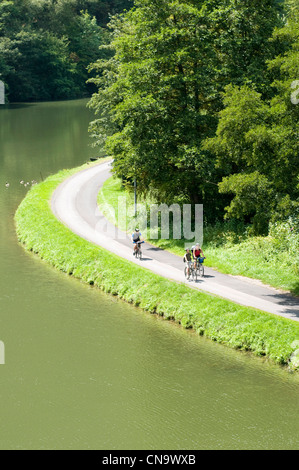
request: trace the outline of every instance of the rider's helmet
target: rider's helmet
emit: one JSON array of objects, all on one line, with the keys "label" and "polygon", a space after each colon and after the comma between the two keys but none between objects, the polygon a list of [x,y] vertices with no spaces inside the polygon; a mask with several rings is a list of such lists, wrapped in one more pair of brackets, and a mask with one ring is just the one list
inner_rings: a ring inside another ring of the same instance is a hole
[{"label": "rider's helmet", "polygon": [[191,250],[189,249],[191,248],[186,248],[185,250],[186,252]]},{"label": "rider's helmet", "polygon": [[140,232],[139,228],[137,228],[136,227],[135,232],[139,233],[137,232]]}]

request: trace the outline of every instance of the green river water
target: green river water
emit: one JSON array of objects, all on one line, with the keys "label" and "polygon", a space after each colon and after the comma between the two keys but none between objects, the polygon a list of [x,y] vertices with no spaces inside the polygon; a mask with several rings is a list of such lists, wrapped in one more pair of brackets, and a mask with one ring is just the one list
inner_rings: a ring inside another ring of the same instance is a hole
[{"label": "green river water", "polygon": [[14,213],[27,191],[19,181],[40,180],[61,169],[80,165],[99,152],[89,147],[88,122],[93,117],[86,108],[86,101],[0,106],[0,275],[0,340],[5,344],[6,364],[0,366],[0,449],[143,449],[147,450],[244,449],[298,449],[299,423],[299,377],[262,360],[213,343],[175,325],[152,316],[54,270],[35,256],[27,253],[17,242],[14,224]]}]

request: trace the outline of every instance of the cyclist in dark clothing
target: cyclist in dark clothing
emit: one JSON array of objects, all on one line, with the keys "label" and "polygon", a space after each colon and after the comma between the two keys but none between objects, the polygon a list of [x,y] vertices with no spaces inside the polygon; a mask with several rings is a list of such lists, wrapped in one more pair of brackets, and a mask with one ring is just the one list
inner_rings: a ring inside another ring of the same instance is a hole
[{"label": "cyclist in dark clothing", "polygon": [[134,245],[134,251],[133,255],[135,255],[138,249],[138,243],[141,242],[141,233],[139,229],[137,227],[132,235],[132,241]]}]

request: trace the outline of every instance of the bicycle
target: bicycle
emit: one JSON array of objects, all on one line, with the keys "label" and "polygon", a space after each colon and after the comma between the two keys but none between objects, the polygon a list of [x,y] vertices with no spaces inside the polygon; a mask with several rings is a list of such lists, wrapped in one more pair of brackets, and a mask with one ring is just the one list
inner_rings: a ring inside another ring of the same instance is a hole
[{"label": "bicycle", "polygon": [[203,263],[204,263],[205,258],[203,257],[196,259],[196,272],[199,277],[204,277],[204,272],[205,272]]},{"label": "bicycle", "polygon": [[145,242],[137,242],[137,250],[134,251],[134,255],[136,258],[137,259],[141,260],[143,255],[142,252],[141,248],[141,244]]},{"label": "bicycle", "polygon": [[186,265],[184,271],[185,279],[189,281],[191,277],[193,281],[197,281],[197,273],[195,269],[194,268],[193,263],[191,264],[190,262],[189,269],[189,274],[188,271],[188,265]]}]

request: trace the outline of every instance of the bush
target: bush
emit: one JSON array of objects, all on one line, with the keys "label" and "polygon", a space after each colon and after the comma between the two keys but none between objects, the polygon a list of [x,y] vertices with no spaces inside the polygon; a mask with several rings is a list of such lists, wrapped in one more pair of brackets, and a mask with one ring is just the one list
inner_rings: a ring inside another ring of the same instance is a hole
[{"label": "bush", "polygon": [[294,223],[295,222],[291,219],[287,222],[270,224],[270,231],[269,235],[273,239],[271,244],[273,249],[277,254],[277,256],[282,255],[286,258],[287,262],[292,266],[297,274],[299,274],[299,227],[298,222]]}]

